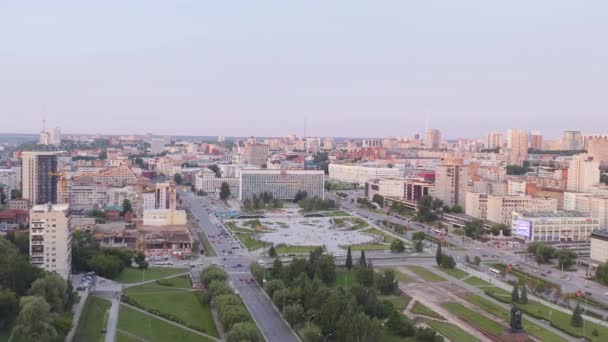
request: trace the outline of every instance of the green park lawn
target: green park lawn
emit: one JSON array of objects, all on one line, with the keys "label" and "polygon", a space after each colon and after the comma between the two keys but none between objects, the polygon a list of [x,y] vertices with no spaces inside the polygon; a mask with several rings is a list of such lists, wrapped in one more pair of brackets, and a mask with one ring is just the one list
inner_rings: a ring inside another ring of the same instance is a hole
[{"label": "green park lawn", "polygon": [[448,323],[429,319],[424,322],[438,332],[449,339],[453,342],[467,342],[480,341],[459,327],[455,325]]},{"label": "green park lawn", "polygon": [[275,247],[275,252],[276,250],[277,254],[308,253],[311,251],[315,250],[318,246],[289,246],[282,245]]},{"label": "green park lawn", "polygon": [[112,303],[108,300],[91,295],[90,294],[85,303],[81,317],[74,336],[74,341],[90,341],[92,342],[103,341],[104,336],[101,330],[106,328],[106,317]]},{"label": "green park lawn", "polygon": [[335,286],[339,287],[343,287],[346,286],[349,290],[356,283],[355,272],[354,270],[348,271],[349,270],[345,270],[341,271],[337,271],[336,274],[336,279]]},{"label": "green park lawn", "polygon": [[470,285],[477,286],[492,286],[492,284],[475,276],[472,276],[464,280],[464,282]]},{"label": "green park lawn", "polygon": [[454,314],[455,314],[484,330],[496,335],[500,335],[504,331],[505,327],[497,322],[488,318],[482,313],[471,310],[464,306],[458,303],[444,303],[443,307]]},{"label": "green park lawn", "polygon": [[[119,315],[117,341],[122,342],[140,341],[157,342],[175,341],[184,342],[203,342],[212,340],[186,330],[137,311],[125,306],[121,306]],[[120,332],[122,330],[139,338],[133,338]]]},{"label": "green park lawn", "polygon": [[363,231],[369,233],[381,236],[383,237],[383,242],[386,243],[392,243],[396,238],[393,236],[379,229],[375,228],[371,228]]},{"label": "green park lawn", "polygon": [[[365,250],[363,251],[374,250],[386,250],[390,249],[390,245],[386,244],[376,243],[372,243],[370,244],[366,244],[354,245],[350,246],[351,247],[351,251],[360,251]],[[340,246],[343,248],[347,250],[348,246]]]},{"label": "green park lawn", "polygon": [[462,279],[469,275],[468,273],[464,271],[457,268],[449,269],[444,268],[440,267],[436,267],[436,268],[445,273],[457,279]]},{"label": "green park lawn", "polygon": [[185,273],[189,271],[189,269],[181,268],[160,268],[154,267],[143,270],[129,267],[124,269],[118,277],[116,281],[123,283],[135,283],[145,281],[154,280],[178,274]]},{"label": "green park lawn", "polygon": [[191,288],[192,286],[190,282],[189,275],[182,275],[184,276],[180,276],[172,278],[157,280],[156,283],[158,285],[177,288]]},{"label": "green park lawn", "polygon": [[324,211],[319,213],[327,217],[336,217],[347,216],[351,216],[351,214],[345,211],[341,210],[338,210],[334,211]]},{"label": "green park lawn", "polygon": [[227,222],[226,225],[229,229],[235,232],[239,232],[250,233],[256,232],[253,229],[241,227],[236,225],[236,223],[232,222]]},{"label": "green park lawn", "polygon": [[[466,299],[471,303],[476,305],[489,313],[502,319],[508,323],[510,320],[510,311],[477,295],[471,295]],[[531,335],[543,341],[547,341],[566,342],[566,340],[543,327],[535,324],[526,319],[523,322],[524,329]]]},{"label": "green park lawn", "polygon": [[408,269],[412,271],[424,280],[428,282],[442,282],[447,280],[442,277],[430,271],[423,267],[419,266],[407,266]]},{"label": "green park lawn", "polygon": [[125,295],[136,302],[142,307],[148,310],[153,310],[171,315],[184,322],[190,327],[198,330],[213,336],[218,336],[209,305],[201,304],[196,296],[194,291],[174,289],[166,286],[138,286],[126,290]]},{"label": "green park lawn", "polygon": [[264,247],[265,243],[259,240],[253,238],[251,234],[249,233],[236,232],[235,235],[238,237],[248,250],[253,251]]},{"label": "green park lawn", "polygon": [[434,311],[423,304],[419,302],[416,302],[412,308],[412,313],[413,313],[439,319],[444,319],[444,317]]},{"label": "green park lawn", "polygon": [[396,310],[401,311],[403,311],[407,306],[412,299],[409,295],[405,294],[403,294],[398,296],[394,295],[390,295],[382,296],[379,297],[380,300],[387,300],[392,303]]}]

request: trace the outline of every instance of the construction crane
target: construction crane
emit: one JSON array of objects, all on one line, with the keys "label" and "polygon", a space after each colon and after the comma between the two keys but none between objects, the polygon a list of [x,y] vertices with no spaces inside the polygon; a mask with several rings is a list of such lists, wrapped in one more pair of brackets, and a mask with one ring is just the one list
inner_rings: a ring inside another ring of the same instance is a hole
[{"label": "construction crane", "polygon": [[51,176],[59,177],[59,182],[58,200],[59,203],[68,203],[67,180],[66,175],[62,172],[49,172],[48,175]]}]

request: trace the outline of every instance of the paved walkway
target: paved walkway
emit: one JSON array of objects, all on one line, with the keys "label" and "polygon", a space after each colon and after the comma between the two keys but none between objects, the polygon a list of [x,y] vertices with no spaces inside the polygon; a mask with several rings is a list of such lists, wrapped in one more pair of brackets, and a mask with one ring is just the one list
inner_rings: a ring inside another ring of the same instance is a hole
[{"label": "paved walkway", "polygon": [[120,300],[117,298],[111,298],[111,306],[108,317],[107,328],[106,326],[105,342],[112,342],[116,341],[116,333],[118,320]]},{"label": "paved walkway", "polygon": [[167,319],[153,314],[141,309],[123,302],[123,303],[120,304],[122,305],[129,308],[151,317],[158,319],[167,323],[183,329],[198,335],[201,336],[205,337],[214,341],[219,341],[221,340],[216,337],[212,336],[191,328]]},{"label": "paved walkway", "polygon": [[70,331],[66,337],[66,342],[71,342],[77,329],[79,323],[80,317],[84,308],[86,301],[89,295],[89,290],[83,292],[79,292],[81,295],[80,300],[75,309],[74,310],[74,315],[73,320],[72,327]]}]

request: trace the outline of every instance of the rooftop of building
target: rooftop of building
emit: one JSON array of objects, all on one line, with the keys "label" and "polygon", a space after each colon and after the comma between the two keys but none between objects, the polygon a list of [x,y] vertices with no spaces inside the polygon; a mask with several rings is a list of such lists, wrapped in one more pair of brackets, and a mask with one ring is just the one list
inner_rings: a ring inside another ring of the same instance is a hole
[{"label": "rooftop of building", "polygon": [[530,212],[526,211],[516,212],[521,216],[529,218],[565,218],[569,217],[574,218],[586,218],[590,216],[579,211],[573,210],[558,210],[556,211],[552,211]]},{"label": "rooftop of building", "polygon": [[32,208],[32,212],[64,212],[69,210],[69,204],[44,204],[42,205],[34,205]]},{"label": "rooftop of building", "polygon": [[602,240],[608,241],[608,229],[604,229],[606,230],[601,230],[593,231],[591,234],[591,238],[596,238]]}]

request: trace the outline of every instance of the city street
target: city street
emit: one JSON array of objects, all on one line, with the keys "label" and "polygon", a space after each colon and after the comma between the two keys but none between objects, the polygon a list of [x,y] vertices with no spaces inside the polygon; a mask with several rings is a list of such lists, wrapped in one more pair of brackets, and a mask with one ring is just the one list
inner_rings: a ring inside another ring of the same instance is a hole
[{"label": "city street", "polygon": [[249,270],[249,265],[256,259],[247,255],[247,251],[238,238],[232,235],[231,231],[223,226],[220,219],[215,216],[216,210],[206,197],[200,197],[190,192],[178,191],[183,206],[188,208],[202,233],[204,233],[218,256],[212,263],[223,267],[230,275],[231,284],[240,295],[263,334],[269,342],[290,342],[299,340],[293,331],[283,319],[270,300],[256,283],[249,283],[240,281],[241,278],[253,278]]}]

